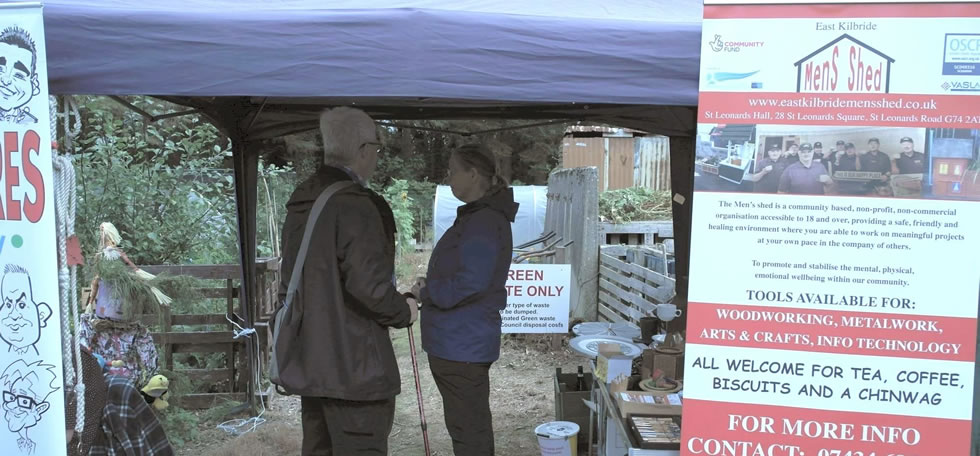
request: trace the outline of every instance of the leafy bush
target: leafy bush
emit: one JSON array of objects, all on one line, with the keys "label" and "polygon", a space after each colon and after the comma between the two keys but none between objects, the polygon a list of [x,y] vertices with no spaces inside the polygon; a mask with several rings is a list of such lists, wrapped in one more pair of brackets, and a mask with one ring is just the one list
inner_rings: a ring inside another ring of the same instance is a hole
[{"label": "leafy bush", "polygon": [[[194,115],[152,123],[129,111],[116,112],[101,105],[102,99],[90,99],[90,104],[82,104],[83,128],[75,151],[78,203],[76,230],[86,253],[96,251],[98,244],[98,224],[111,221],[123,235],[122,247],[135,264],[166,264],[191,262],[195,258],[229,261],[229,252],[236,252],[233,179],[230,170],[224,167],[224,161],[230,154],[229,144],[214,127],[198,116]],[[146,98],[143,103],[146,109],[161,109],[161,102]]]},{"label": "leafy bush", "polygon": [[258,172],[258,184],[256,251],[258,257],[278,257],[281,253],[281,235],[280,230],[285,220],[286,212],[286,203],[298,184],[298,174],[292,166],[278,166],[264,163],[260,161]]},{"label": "leafy bush", "polygon": [[399,179],[392,179],[391,184],[384,188],[381,193],[391,207],[394,217],[397,231],[396,240],[396,248],[399,252],[403,252],[409,249],[413,244],[415,233],[414,217],[412,205],[413,201],[408,194],[409,185],[407,181]]},{"label": "leafy bush", "polygon": [[672,218],[671,195],[669,191],[654,191],[647,188],[636,187],[607,191],[600,194],[599,201],[599,215],[601,220],[616,223],[623,223],[637,221],[670,220]]}]

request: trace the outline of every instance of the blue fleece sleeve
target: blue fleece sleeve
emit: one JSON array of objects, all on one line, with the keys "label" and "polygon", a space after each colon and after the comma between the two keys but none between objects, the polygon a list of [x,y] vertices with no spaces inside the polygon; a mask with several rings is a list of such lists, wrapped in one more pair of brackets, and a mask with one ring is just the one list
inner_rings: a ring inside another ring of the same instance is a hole
[{"label": "blue fleece sleeve", "polygon": [[461,257],[459,262],[460,266],[453,274],[445,277],[426,279],[426,286],[421,292],[423,301],[442,309],[450,309],[466,302],[466,298],[488,290],[491,281],[500,246],[499,233],[499,220],[491,213],[477,213],[465,224],[461,239],[461,243],[458,253]]}]

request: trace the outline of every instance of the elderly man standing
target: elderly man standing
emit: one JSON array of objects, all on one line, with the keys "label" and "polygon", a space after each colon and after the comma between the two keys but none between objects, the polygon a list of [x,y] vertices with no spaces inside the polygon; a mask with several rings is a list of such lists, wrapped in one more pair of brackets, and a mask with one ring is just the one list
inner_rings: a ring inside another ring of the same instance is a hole
[{"label": "elderly man standing", "polygon": [[[383,198],[365,186],[375,170],[380,144],[375,124],[368,115],[357,109],[342,107],[324,112],[319,119],[324,147],[323,163],[316,173],[297,187],[287,204],[287,214],[283,229],[283,252],[280,294],[285,295],[292,273],[303,274],[291,305],[300,310],[302,325],[296,340],[293,362],[301,363],[306,376],[295,393],[302,396],[303,455],[386,455],[394,416],[395,396],[400,393],[400,375],[387,328],[405,328],[417,319],[417,302],[397,291],[394,283],[395,223],[391,209]],[[313,203],[325,188],[342,180],[357,183],[337,192],[327,203],[315,223],[303,271],[292,271]]]}]

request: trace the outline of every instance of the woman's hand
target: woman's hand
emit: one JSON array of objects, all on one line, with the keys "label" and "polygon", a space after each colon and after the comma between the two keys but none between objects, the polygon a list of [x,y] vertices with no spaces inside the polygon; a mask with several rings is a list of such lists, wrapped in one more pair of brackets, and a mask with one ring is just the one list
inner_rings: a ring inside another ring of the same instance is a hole
[{"label": "woman's hand", "polygon": [[418,298],[421,299],[421,289],[425,288],[425,277],[418,277],[415,283],[412,288],[411,293]]}]

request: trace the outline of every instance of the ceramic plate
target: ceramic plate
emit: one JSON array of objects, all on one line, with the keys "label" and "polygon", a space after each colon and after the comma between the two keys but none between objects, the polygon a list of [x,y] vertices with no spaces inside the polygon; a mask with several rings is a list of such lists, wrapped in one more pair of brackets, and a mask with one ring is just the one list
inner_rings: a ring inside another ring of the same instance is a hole
[{"label": "ceramic plate", "polygon": [[579,353],[586,356],[595,358],[598,354],[598,347],[600,343],[612,343],[619,344],[622,352],[629,357],[636,357],[641,355],[643,350],[641,347],[635,344],[631,340],[622,337],[607,335],[583,335],[574,338],[569,341],[570,347]]},{"label": "ceramic plate", "polygon": [[621,322],[611,324],[610,329],[613,335],[626,338],[631,340],[641,338],[641,332],[638,326],[629,323]]},{"label": "ceramic plate", "polygon": [[611,324],[603,322],[583,322],[575,325],[572,328],[573,333],[577,336],[588,335],[609,335],[610,325]]}]

